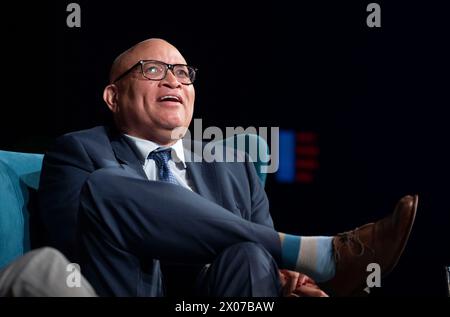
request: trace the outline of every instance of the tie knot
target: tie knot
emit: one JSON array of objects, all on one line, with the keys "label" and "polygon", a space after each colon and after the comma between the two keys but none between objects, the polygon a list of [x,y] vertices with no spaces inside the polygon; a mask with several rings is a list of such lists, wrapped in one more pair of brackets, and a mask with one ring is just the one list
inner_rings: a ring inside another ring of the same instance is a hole
[{"label": "tie knot", "polygon": [[153,159],[158,167],[158,168],[162,168],[163,166],[167,166],[168,163],[171,158],[171,148],[167,148],[163,149],[157,149],[151,152],[148,157],[149,159]]}]

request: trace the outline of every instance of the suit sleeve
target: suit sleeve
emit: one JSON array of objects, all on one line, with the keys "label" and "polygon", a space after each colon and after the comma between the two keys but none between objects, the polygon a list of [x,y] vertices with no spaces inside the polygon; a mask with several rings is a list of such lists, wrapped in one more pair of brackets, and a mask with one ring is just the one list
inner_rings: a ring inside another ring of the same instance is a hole
[{"label": "suit sleeve", "polygon": [[267,226],[273,228],[274,226],[272,218],[270,214],[269,207],[269,202],[267,196],[258,176],[255,169],[254,165],[247,156],[246,165],[247,174],[249,179],[250,186],[251,192],[251,204],[252,208],[251,215],[251,221],[259,224]]},{"label": "suit sleeve", "polygon": [[74,137],[68,135],[58,138],[54,147],[44,157],[39,189],[38,192],[38,208],[37,212],[38,216],[38,233],[42,238],[44,243],[58,249],[62,252],[70,259],[76,259],[75,245],[77,216],[79,207],[79,200],[81,189],[89,175],[95,170],[92,161],[81,143]]}]

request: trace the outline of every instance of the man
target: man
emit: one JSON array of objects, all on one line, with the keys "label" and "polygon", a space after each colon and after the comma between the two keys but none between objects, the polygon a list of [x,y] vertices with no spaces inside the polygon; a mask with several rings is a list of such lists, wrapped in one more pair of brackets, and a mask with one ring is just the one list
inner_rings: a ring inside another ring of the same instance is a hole
[{"label": "man", "polygon": [[171,268],[201,268],[194,286],[198,294],[216,296],[282,296],[281,282],[287,292],[301,291],[302,285],[314,286],[313,280],[308,279],[293,272],[303,272],[320,283],[333,294],[346,296],[362,290],[365,286],[367,264],[375,262],[380,265],[383,274],[391,270],[398,260],[411,230],[417,206],[417,197],[408,196],[400,200],[393,214],[380,221],[334,237],[303,237],[274,231],[267,198],[251,163],[189,162],[185,158],[190,155],[177,131],[188,127],[193,116],[195,68],[188,66],[180,51],[162,39],[150,39],[137,44],[117,57],[111,68],[110,83],[104,90],[103,97],[114,118],[115,127],[100,127],[68,134],[58,139],[54,148],[45,155],[39,191],[39,212],[46,243],[60,250],[72,260],[80,263],[82,272],[100,296],[161,296],[165,294],[160,261]]}]

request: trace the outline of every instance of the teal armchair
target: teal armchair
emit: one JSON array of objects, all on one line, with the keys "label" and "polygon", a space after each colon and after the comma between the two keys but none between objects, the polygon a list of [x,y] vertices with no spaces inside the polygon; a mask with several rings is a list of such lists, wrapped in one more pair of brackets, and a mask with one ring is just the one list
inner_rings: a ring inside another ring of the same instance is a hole
[{"label": "teal armchair", "polygon": [[0,151],[0,269],[5,266],[14,259],[30,249],[29,231],[28,224],[28,210],[27,206],[29,201],[30,189],[37,190],[38,186],[43,157],[43,154],[33,154],[3,151]]}]

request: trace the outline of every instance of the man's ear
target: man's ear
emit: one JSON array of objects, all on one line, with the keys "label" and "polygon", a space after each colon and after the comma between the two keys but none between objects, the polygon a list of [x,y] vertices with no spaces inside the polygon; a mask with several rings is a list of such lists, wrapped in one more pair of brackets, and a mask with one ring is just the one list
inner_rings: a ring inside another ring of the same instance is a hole
[{"label": "man's ear", "polygon": [[103,98],[105,102],[109,108],[115,114],[118,110],[118,104],[117,100],[118,94],[118,89],[116,85],[115,84],[111,84],[107,86],[106,86],[103,93]]}]

